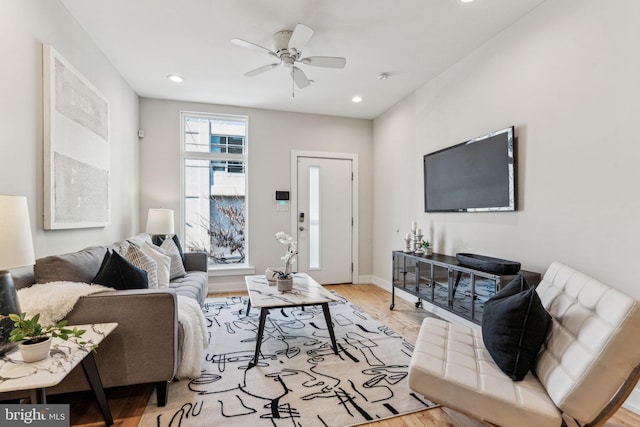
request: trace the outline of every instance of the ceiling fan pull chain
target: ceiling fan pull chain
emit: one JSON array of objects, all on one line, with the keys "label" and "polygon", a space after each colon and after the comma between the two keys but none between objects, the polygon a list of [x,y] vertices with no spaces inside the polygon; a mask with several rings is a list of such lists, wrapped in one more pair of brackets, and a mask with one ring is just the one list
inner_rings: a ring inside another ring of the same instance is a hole
[{"label": "ceiling fan pull chain", "polygon": [[295,86],[293,76],[293,70],[292,73],[292,81],[291,79],[292,85],[292,98],[295,98]]}]

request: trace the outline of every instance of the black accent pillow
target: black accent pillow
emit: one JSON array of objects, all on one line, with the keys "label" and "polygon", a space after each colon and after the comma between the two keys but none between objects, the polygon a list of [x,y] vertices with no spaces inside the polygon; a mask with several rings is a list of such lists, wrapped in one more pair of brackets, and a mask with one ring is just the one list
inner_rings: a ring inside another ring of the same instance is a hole
[{"label": "black accent pillow", "polygon": [[157,246],[161,246],[165,239],[165,235],[152,235],[151,237],[153,244]]},{"label": "black accent pillow", "polygon": [[98,284],[114,288],[119,290],[128,289],[143,289],[148,288],[148,279],[146,271],[142,270],[131,263],[122,256],[117,251],[108,251],[104,258],[100,269],[92,283]]},{"label": "black accent pillow", "polygon": [[486,348],[499,368],[514,381],[522,380],[535,362],[539,351],[546,338],[548,329],[552,322],[551,317],[544,308],[535,289],[527,287],[525,279],[520,275],[513,280],[486,302],[484,308],[482,327],[483,340]]}]

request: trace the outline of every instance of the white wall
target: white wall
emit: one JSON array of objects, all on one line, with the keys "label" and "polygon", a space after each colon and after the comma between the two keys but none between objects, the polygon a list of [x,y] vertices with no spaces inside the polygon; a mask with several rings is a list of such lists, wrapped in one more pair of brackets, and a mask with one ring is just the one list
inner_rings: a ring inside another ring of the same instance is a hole
[{"label": "white wall", "polygon": [[[638,53],[640,2],[629,0],[606,2],[595,0],[555,0],[544,3],[523,19],[393,107],[374,121],[374,231],[374,275],[389,282],[391,275],[390,251],[401,247],[401,238],[415,218],[424,229],[430,230],[437,253],[471,252],[521,261],[525,269],[543,272],[553,260],[559,260],[639,298],[640,290],[635,279],[636,258],[640,251],[640,183],[638,121],[640,105],[640,57]],[[422,155],[510,125],[515,125],[518,139],[519,211],[512,213],[424,213]]]},{"label": "white wall", "polygon": [[[453,255],[458,252],[471,252],[520,261],[526,269],[543,272],[554,259],[568,264],[638,298],[640,291],[635,274],[640,246],[640,166],[640,138],[638,128],[640,109],[640,56],[638,52],[640,4],[637,0],[554,0],[547,2],[438,77],[410,95],[374,121],[374,249],[373,260],[375,281],[388,286],[391,278],[391,251],[402,247],[402,237],[414,219],[428,231],[437,252]],[[518,139],[519,211],[512,213],[424,213],[422,155],[510,125],[515,125]],[[636,388],[624,406],[640,414],[640,392]]]},{"label": "white wall", "polygon": [[161,206],[176,210],[176,223],[181,222],[180,203],[180,131],[179,112],[184,111],[244,115],[249,117],[248,143],[249,163],[247,174],[249,182],[248,223],[249,261],[259,275],[269,266],[279,265],[283,247],[274,238],[276,232],[283,231],[290,233],[290,212],[276,212],[275,190],[290,191],[290,150],[299,150],[358,153],[360,180],[359,197],[359,266],[361,275],[370,275],[372,271],[372,237],[370,232],[372,225],[372,121],[366,120],[236,107],[141,98],[140,103],[140,125],[146,135],[140,142],[141,149],[140,176],[141,202],[140,207],[141,229],[146,228],[146,214],[148,209]]},{"label": "white wall", "polygon": [[[0,194],[22,195],[28,198],[36,257],[78,250],[86,246],[111,242],[137,232],[138,220],[138,154],[136,133],[138,125],[138,98],[84,31],[58,1],[24,0],[0,0],[0,91],[2,95],[0,103]],[[42,43],[50,44],[103,93],[110,102],[111,170],[111,225],[104,228],[52,231],[43,231],[43,134]]]}]

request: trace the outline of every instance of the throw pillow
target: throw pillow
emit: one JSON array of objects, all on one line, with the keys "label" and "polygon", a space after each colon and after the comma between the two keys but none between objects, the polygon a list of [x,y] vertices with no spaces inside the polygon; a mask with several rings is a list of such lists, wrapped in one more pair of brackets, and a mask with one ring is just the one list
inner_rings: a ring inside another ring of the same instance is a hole
[{"label": "throw pillow", "polygon": [[150,235],[146,233],[141,233],[134,236],[128,238],[127,241],[134,244],[139,247],[142,247],[145,242],[151,244],[153,244],[152,239]]},{"label": "throw pillow", "polygon": [[95,277],[99,270],[102,261],[107,251],[105,247],[91,247],[72,253],[60,255],[55,255],[37,259],[34,267],[35,283],[46,283],[60,281],[67,281],[88,283]]},{"label": "throw pillow", "polygon": [[184,254],[183,249],[181,245],[180,241],[177,235],[174,234],[172,238],[180,254],[182,260],[184,265]]},{"label": "throw pillow", "polygon": [[[177,235],[174,234],[171,239],[173,240],[180,254],[181,258],[184,264],[184,252],[181,245],[180,241]],[[153,238],[153,243],[157,246],[162,246],[166,239],[166,236],[162,235],[154,235]]]},{"label": "throw pillow", "polygon": [[141,289],[148,288],[148,282],[147,273],[143,270],[135,266],[128,261],[117,252],[107,252],[104,259],[100,270],[92,281],[93,283],[111,287],[119,290],[128,289]]},{"label": "throw pillow", "polygon": [[142,251],[139,247],[134,244],[130,244],[125,252],[121,254],[130,262],[137,267],[143,269],[147,274],[149,288],[156,288],[159,286],[158,282],[157,263],[154,259]]},{"label": "throw pillow", "polygon": [[167,255],[171,258],[170,279],[180,278],[185,276],[186,272],[184,266],[180,253],[173,239],[165,239],[160,248],[164,250],[166,255]]},{"label": "throw pillow", "polygon": [[501,370],[513,380],[518,381],[522,380],[533,365],[540,349],[546,338],[548,329],[551,324],[551,316],[547,313],[540,300],[535,288],[528,288],[523,277],[519,276],[512,281],[504,288],[485,303],[482,326],[483,341],[487,350]]},{"label": "throw pillow", "polygon": [[170,277],[171,258],[167,255],[160,252],[160,248],[156,247],[145,242],[141,249],[144,253],[155,260],[157,265],[157,271],[158,287],[163,288],[169,287]]}]

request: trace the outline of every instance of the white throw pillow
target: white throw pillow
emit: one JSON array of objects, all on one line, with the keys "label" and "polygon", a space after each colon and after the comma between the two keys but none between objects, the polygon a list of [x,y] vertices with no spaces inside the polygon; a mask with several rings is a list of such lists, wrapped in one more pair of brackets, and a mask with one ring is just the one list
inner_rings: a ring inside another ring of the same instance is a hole
[{"label": "white throw pillow", "polygon": [[170,279],[180,278],[185,276],[186,272],[184,266],[179,250],[174,241],[170,238],[164,240],[160,247],[160,248],[164,250],[166,255],[170,256],[171,260]]},{"label": "white throw pillow", "polygon": [[142,269],[147,272],[148,284],[149,288],[158,288],[157,263],[153,258],[147,255],[139,248],[133,244],[130,243],[123,257],[137,267]]},{"label": "white throw pillow", "polygon": [[157,270],[158,288],[165,288],[169,287],[170,277],[171,258],[169,256],[162,253],[157,246],[149,244],[145,242],[141,249],[144,253],[155,260],[157,264]]}]

